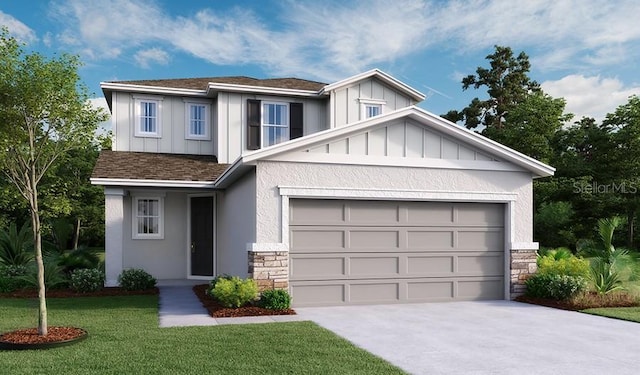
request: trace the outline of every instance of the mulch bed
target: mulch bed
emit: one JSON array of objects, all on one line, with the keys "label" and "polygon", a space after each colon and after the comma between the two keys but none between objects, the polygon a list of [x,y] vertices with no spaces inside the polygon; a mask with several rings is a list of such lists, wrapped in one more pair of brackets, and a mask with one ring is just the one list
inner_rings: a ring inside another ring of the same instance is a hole
[{"label": "mulch bed", "polygon": [[[46,297],[51,298],[87,297],[116,296],[139,295],[156,295],[160,292],[158,288],[154,288],[146,290],[136,291],[128,291],[118,287],[107,287],[95,292],[82,293],[74,291],[70,289],[55,289],[46,291]],[[25,290],[20,290],[9,293],[0,293],[0,298],[38,298],[38,291],[35,289],[23,289]]]},{"label": "mulch bed", "polygon": [[633,307],[640,306],[640,303],[637,299],[630,295],[625,293],[616,293],[602,296],[594,293],[588,293],[572,300],[563,301],[523,296],[516,297],[516,301],[521,302],[539,305],[566,310],[577,311],[593,308],[618,307]]},{"label": "mulch bed", "polygon": [[278,315],[295,315],[296,313],[293,309],[277,310],[272,310],[252,305],[248,305],[237,308],[230,308],[223,306],[205,293],[209,286],[205,284],[193,286],[193,291],[212,317],[218,318],[223,317],[236,317],[255,316]]},{"label": "mulch bed", "polygon": [[48,326],[48,334],[45,336],[40,336],[36,328],[20,329],[0,335],[0,342],[15,344],[39,344],[46,343],[63,342],[75,339],[87,334],[83,329],[72,327]]}]

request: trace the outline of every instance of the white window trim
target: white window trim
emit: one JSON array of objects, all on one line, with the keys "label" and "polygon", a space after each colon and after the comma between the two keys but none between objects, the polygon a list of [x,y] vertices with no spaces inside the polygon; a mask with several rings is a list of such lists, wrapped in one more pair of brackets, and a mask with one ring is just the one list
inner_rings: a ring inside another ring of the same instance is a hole
[{"label": "white window trim", "polygon": [[377,106],[380,108],[380,112],[378,116],[383,114],[384,112],[384,108],[387,103],[385,100],[377,99],[363,98],[359,98],[358,100],[360,104],[360,119],[363,120],[368,119],[367,114],[366,107],[369,106]]},{"label": "white window trim", "polygon": [[[264,131],[265,127],[279,127],[287,129],[287,137],[290,141],[290,121],[289,117],[290,113],[290,103],[288,102],[268,100],[263,100],[265,101],[261,101],[261,106],[260,110],[261,116],[261,121],[260,148],[270,147],[264,144]],[[269,124],[265,124],[264,117],[264,106],[268,104],[279,105],[284,105],[286,108],[286,126]],[[287,141],[285,140],[278,143],[282,143]],[[276,143],[270,146],[278,144]]]},{"label": "white window trim", "polygon": [[[134,195],[131,200],[132,204],[131,208],[132,218],[132,239],[140,240],[149,239],[164,239],[164,197],[159,195]],[[151,200],[149,199],[158,200],[159,204],[159,214],[158,225],[159,233],[149,234],[142,233],[138,233],[137,209],[139,200]]]},{"label": "white window trim", "polygon": [[[134,102],[134,113],[135,123],[134,136],[138,137],[157,138],[161,138],[162,132],[162,104],[163,96],[135,95],[133,96]],[[140,121],[141,117],[140,106],[142,102],[151,102],[156,103],[156,132],[145,132],[141,130],[141,125],[142,125]]]},{"label": "white window trim", "polygon": [[[208,101],[204,101],[190,100],[185,99],[185,139],[190,140],[211,140],[210,121],[210,116],[211,110],[210,105]],[[190,121],[190,107],[193,105],[197,105],[204,106],[205,108],[204,122],[205,126],[205,133],[202,135],[197,135],[191,134]]]}]

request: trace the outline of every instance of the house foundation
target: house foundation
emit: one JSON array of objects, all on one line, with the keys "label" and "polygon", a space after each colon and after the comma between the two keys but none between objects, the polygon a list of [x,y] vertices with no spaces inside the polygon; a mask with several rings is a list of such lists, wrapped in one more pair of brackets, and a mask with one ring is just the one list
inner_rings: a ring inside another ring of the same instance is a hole
[{"label": "house foundation", "polygon": [[289,283],[289,253],[286,251],[258,251],[250,250],[248,253],[248,269],[249,277],[254,279],[257,283],[260,291],[271,289],[288,289]]},{"label": "house foundation", "polygon": [[537,265],[536,261],[537,257],[537,250],[533,249],[516,249],[518,250],[511,249],[510,270],[510,299],[512,300],[519,296],[523,295],[526,291],[526,287],[525,283],[528,278],[537,272]]}]

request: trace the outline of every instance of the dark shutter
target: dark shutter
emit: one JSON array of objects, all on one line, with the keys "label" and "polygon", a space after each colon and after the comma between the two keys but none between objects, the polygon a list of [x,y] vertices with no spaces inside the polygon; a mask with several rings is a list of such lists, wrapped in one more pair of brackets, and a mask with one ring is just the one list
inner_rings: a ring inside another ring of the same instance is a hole
[{"label": "dark shutter", "polygon": [[298,138],[303,136],[303,103],[290,103],[290,139]]},{"label": "dark shutter", "polygon": [[247,149],[252,150],[256,150],[260,148],[261,124],[261,101],[257,100],[247,99]]}]

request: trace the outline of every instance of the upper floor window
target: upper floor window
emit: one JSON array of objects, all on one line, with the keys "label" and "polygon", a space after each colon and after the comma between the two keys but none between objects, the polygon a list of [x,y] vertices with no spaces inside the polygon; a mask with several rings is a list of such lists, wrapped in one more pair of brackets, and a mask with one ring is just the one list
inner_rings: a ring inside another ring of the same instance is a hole
[{"label": "upper floor window", "polygon": [[135,129],[135,136],[144,137],[161,137],[161,99],[149,97],[135,97],[135,116],[136,120]]},{"label": "upper floor window", "polygon": [[383,105],[387,104],[384,100],[372,99],[365,99],[361,98],[359,100],[361,104],[361,120],[367,119],[382,114]]},{"label": "upper floor window", "polygon": [[264,101],[252,99],[247,99],[247,120],[246,137],[248,150],[255,150],[277,144],[282,142],[301,137],[303,134],[303,103],[293,102]]},{"label": "upper floor window", "polygon": [[210,140],[209,121],[209,105],[204,103],[192,102],[186,102],[186,139],[206,140]]},{"label": "upper floor window", "polygon": [[156,196],[151,197],[133,197],[132,217],[133,231],[133,239],[163,239],[163,209],[164,201],[162,197]]},{"label": "upper floor window", "polygon": [[266,147],[289,140],[289,108],[288,103],[267,102],[263,102],[262,107],[262,147]]}]

